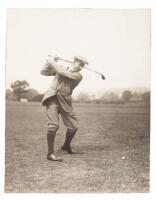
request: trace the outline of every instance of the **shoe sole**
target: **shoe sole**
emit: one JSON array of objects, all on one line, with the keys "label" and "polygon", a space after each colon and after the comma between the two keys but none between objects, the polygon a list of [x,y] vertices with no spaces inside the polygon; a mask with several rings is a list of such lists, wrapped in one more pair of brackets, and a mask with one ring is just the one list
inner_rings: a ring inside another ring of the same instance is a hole
[{"label": "shoe sole", "polygon": [[61,150],[65,151],[69,154],[80,154],[77,152],[70,152],[66,149],[62,149],[61,147]]},{"label": "shoe sole", "polygon": [[54,161],[63,162],[63,159],[56,159],[56,160],[49,158],[47,158],[47,160]]}]

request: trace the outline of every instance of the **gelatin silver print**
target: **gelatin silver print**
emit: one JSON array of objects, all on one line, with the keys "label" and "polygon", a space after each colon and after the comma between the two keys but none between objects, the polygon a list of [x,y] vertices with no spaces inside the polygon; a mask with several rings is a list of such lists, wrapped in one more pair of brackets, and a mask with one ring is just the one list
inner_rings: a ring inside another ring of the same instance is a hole
[{"label": "gelatin silver print", "polygon": [[48,8],[44,9],[34,8],[8,8],[7,12],[6,61],[6,114],[5,149],[5,193],[145,193],[149,193],[150,143],[150,69],[150,17],[151,13],[150,9],[60,9]]}]

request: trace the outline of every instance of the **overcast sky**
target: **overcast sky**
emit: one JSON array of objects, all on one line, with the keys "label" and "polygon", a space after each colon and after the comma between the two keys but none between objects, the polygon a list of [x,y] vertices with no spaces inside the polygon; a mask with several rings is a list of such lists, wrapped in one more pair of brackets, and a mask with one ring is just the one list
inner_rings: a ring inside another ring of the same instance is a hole
[{"label": "overcast sky", "polygon": [[54,53],[66,59],[73,60],[73,56],[78,55],[86,57],[89,62],[89,67],[101,72],[106,76],[106,80],[104,81],[97,75],[85,69],[82,72],[84,78],[77,88],[76,92],[82,91],[91,91],[106,90],[110,88],[144,87],[149,88],[150,76],[150,9],[124,9],[126,10],[118,9],[44,9],[8,9],[7,16],[7,53],[6,76],[6,88],[9,88],[11,83],[16,80],[27,80],[32,88],[36,89],[40,92],[45,92],[51,83],[52,77],[41,76],[40,71],[48,55]]}]

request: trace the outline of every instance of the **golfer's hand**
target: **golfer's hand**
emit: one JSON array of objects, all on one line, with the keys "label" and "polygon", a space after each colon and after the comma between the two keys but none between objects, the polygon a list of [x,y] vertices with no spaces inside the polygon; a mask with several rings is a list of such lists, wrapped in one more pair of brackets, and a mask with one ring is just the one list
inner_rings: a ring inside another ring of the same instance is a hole
[{"label": "golfer's hand", "polygon": [[54,54],[53,56],[52,54],[52,59],[57,62],[58,62],[60,58],[59,57],[58,55]]},{"label": "golfer's hand", "polygon": [[55,54],[56,55],[48,55],[48,57],[47,61],[50,62],[53,60],[56,62],[58,62],[60,60],[59,56]]}]

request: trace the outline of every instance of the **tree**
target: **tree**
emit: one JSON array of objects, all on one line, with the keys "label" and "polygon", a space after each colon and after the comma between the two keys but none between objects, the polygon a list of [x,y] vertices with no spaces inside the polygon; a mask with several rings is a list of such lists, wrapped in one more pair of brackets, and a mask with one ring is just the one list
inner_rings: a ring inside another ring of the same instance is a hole
[{"label": "tree", "polygon": [[10,89],[6,89],[6,99],[8,99],[11,94],[12,93]]},{"label": "tree", "polygon": [[38,94],[38,95],[34,97],[29,101],[36,102],[41,102],[44,96],[44,94]]},{"label": "tree", "polygon": [[124,102],[129,102],[132,96],[132,95],[131,91],[127,90],[125,90],[122,95],[122,100],[123,98]]},{"label": "tree", "polygon": [[150,104],[150,92],[149,91],[144,93],[143,92],[142,97],[143,101],[148,105]]},{"label": "tree", "polygon": [[117,94],[113,92],[105,92],[101,97],[101,102],[104,103],[118,103],[119,102],[119,98]]},{"label": "tree", "polygon": [[11,84],[11,88],[13,89],[13,93],[17,96],[18,101],[20,101],[21,95],[22,93],[26,91],[26,89],[29,85],[30,84],[26,81],[24,80],[22,81],[19,80],[15,81],[15,82]]},{"label": "tree", "polygon": [[88,94],[84,93],[80,92],[82,93],[79,93],[77,97],[77,101],[81,103],[89,103],[90,102],[90,98]]},{"label": "tree", "polygon": [[6,100],[13,101],[17,101],[17,96],[9,89],[7,89],[6,92]]},{"label": "tree", "polygon": [[34,98],[39,95],[39,92],[37,90],[33,89],[28,89],[27,92],[27,97],[28,101],[30,101]]},{"label": "tree", "polygon": [[136,92],[132,93],[131,101],[134,102],[141,102],[142,100],[142,93],[140,92]]}]

